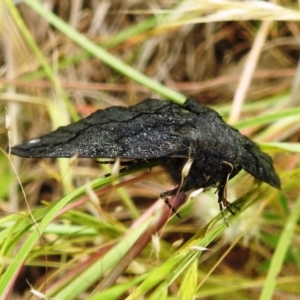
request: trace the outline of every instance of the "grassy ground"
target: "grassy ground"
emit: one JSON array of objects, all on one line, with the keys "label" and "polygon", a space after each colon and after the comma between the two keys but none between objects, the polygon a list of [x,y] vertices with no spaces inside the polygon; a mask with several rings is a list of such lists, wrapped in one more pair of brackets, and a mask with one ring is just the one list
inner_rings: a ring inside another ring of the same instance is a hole
[{"label": "grassy ground", "polygon": [[[282,1],[281,7],[269,2],[219,1],[45,1],[45,6],[34,0],[26,0],[15,6],[11,0],[3,0],[1,4],[1,55],[0,100],[1,142],[0,202],[2,214],[0,221],[1,268],[0,299],[135,299],[295,299],[300,297],[299,282],[300,258],[299,223],[300,206],[299,185],[299,127],[300,122],[299,73],[299,8],[291,1]],[[187,96],[216,108],[228,122],[259,143],[264,151],[271,155],[282,182],[282,190],[278,191],[264,184],[259,185],[245,172],[229,183],[229,201],[236,201],[240,209],[236,216],[227,216],[231,226],[227,228],[218,212],[217,197],[213,190],[203,193],[179,209],[182,218],[172,217],[157,195],[173,187],[160,169],[140,169],[125,173],[118,179],[100,177],[111,170],[90,159],[23,159],[6,155],[6,147],[40,135],[88,115],[95,110],[115,105],[131,105],[151,96],[182,103]]]}]

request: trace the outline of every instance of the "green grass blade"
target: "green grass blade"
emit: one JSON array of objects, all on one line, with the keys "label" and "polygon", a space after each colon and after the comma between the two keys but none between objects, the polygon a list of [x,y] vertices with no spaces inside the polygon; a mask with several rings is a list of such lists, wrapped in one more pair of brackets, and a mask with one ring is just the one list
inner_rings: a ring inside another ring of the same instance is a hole
[{"label": "green grass blade", "polygon": [[91,295],[91,297],[87,298],[87,300],[91,300],[108,299],[112,300],[117,299],[121,299],[120,297],[126,292],[132,288],[133,286],[138,284],[147,277],[147,274],[143,274],[143,275],[120,284],[117,284],[108,289],[98,293]]},{"label": "green grass blade", "polygon": [[62,290],[58,293],[54,295],[54,299],[77,299],[78,296],[97,281],[99,278],[105,276],[106,272],[113,268],[132,246],[141,235],[148,226],[151,220],[149,219],[135,230],[125,237],[114,247],[99,260],[93,264],[81,274]]},{"label": "green grass blade", "polygon": [[73,199],[72,194],[71,194],[66,197],[60,201],[55,202],[53,206],[52,205],[49,210],[42,220],[41,223],[36,225],[38,229],[32,232],[28,237],[23,245],[20,249],[15,256],[13,261],[8,267],[5,272],[1,277],[0,284],[0,298],[5,299],[8,294],[9,290],[9,283],[13,282],[13,278],[17,276],[19,270],[22,266],[27,258],[31,250],[34,246],[48,225],[53,219],[58,212],[69,202]]},{"label": "green grass blade", "polygon": [[293,109],[289,109],[281,110],[281,111],[266,115],[262,115],[255,117],[252,118],[248,120],[242,121],[235,124],[234,123],[234,127],[240,130],[246,128],[259,125],[262,125],[289,117],[300,116],[300,108],[291,108]]},{"label": "green grass blade", "polygon": [[[5,272],[1,275],[0,282],[0,299],[4,299],[8,293],[10,288],[9,283],[13,282],[22,266],[27,258],[30,252],[50,223],[56,216],[68,203],[77,198],[86,192],[86,184],[66,196],[60,200],[53,203],[47,207],[39,210],[34,214],[34,218],[37,223],[40,219],[42,221],[34,226],[35,230],[30,234],[18,252],[14,257],[13,261],[9,265]],[[15,234],[16,238],[20,233],[21,234],[28,230],[28,226],[29,220],[21,215],[15,220],[18,222],[18,226],[15,226]],[[111,182],[111,178],[99,178],[90,183],[94,188],[98,187],[103,186]],[[7,237],[11,235],[10,229],[8,228],[3,232]],[[3,237],[4,242],[6,237]],[[15,215],[16,218],[19,215]]]},{"label": "green grass blade", "polygon": [[272,299],[275,292],[276,286],[276,280],[279,275],[283,265],[286,254],[289,248],[292,243],[292,239],[294,235],[296,226],[300,216],[300,194],[294,206],[294,207],[291,211],[291,213],[288,218],[284,228],[281,234],[273,256],[271,262],[271,263],[263,289],[259,299],[262,300],[267,300]]},{"label": "green grass blade", "polygon": [[282,150],[292,152],[300,153],[300,143],[291,143],[293,142],[288,143],[284,142],[270,142],[266,143],[260,143],[260,146],[262,146],[264,150],[265,149],[275,149],[273,148],[280,150],[282,153]]}]

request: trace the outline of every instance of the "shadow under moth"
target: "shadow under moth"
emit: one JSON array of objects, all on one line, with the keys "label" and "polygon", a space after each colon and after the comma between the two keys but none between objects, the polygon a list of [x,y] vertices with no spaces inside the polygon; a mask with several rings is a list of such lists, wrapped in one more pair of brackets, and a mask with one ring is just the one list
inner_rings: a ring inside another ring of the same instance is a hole
[{"label": "shadow under moth", "polygon": [[23,157],[39,158],[54,157],[71,157],[75,155],[79,157],[92,158],[130,159],[134,164],[147,161],[150,165],[160,165],[169,175],[176,187],[161,194],[162,198],[166,199],[180,192],[185,192],[216,187],[218,195],[218,202],[222,213],[225,208],[234,214],[230,204],[226,198],[226,192],[227,182],[243,169],[254,177],[280,190],[280,180],[275,172],[271,157],[261,151],[258,145],[224,122],[219,114],[214,110],[189,99],[182,106],[169,101],[162,101],[155,99],[147,99],[140,103],[127,108],[116,106],[97,111],[86,118],[66,126],[61,127],[50,133],[13,147],[9,149],[11,154]]}]

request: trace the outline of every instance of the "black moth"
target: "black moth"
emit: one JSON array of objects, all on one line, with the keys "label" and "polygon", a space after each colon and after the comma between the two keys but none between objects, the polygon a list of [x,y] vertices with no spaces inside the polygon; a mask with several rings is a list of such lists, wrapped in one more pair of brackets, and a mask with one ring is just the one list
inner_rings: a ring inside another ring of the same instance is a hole
[{"label": "black moth", "polygon": [[[271,158],[260,150],[256,144],[233,128],[225,123],[217,112],[192,100],[188,99],[182,106],[169,101],[162,101],[155,99],[147,99],[137,105],[126,108],[116,106],[103,110],[99,110],[89,116],[75,123],[59,128],[55,131],[41,137],[30,140],[25,143],[11,148],[10,153],[18,156],[35,158],[56,157],[70,157],[74,156],[90,158],[113,158],[130,159],[135,162],[142,162],[147,161],[151,165],[159,165],[163,167],[177,186],[175,189],[162,193],[163,199],[175,195],[180,191],[185,192],[204,188],[216,187],[218,192],[218,201],[221,211],[226,207],[233,214],[230,203],[226,199],[226,191],[227,181],[235,176],[243,169],[259,180],[263,181],[276,188],[280,189],[280,180],[275,172]],[[188,165],[187,174],[183,176],[183,169]]]}]

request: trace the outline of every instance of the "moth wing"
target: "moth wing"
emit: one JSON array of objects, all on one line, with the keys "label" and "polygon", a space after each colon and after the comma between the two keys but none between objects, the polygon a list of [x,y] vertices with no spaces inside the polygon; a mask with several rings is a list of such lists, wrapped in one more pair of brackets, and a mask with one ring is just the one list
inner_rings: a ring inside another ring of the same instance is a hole
[{"label": "moth wing", "polygon": [[11,154],[26,157],[71,157],[75,155],[79,157],[96,158],[113,158],[118,157],[123,158],[142,159],[166,156],[181,150],[182,146],[180,140],[180,136],[176,134],[188,119],[195,117],[180,106],[169,101],[161,101],[154,99],[149,99],[139,104],[128,108],[115,106],[104,110],[99,110],[88,117],[69,125],[58,128],[57,130],[48,134],[11,148],[10,150]]}]

